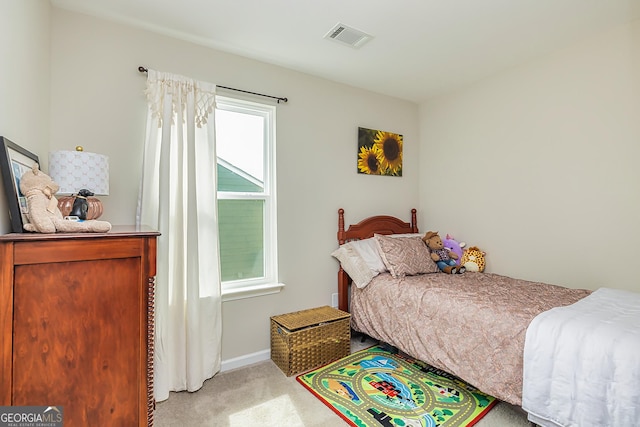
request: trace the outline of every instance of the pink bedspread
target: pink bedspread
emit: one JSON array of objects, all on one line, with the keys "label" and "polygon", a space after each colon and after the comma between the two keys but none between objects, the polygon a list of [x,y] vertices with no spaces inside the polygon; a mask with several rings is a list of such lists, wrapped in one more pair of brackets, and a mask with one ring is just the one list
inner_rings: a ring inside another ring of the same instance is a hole
[{"label": "pink bedspread", "polygon": [[394,346],[414,357],[457,376],[483,391],[501,400],[520,406],[522,394],[523,355],[526,330],[535,315],[552,308],[571,304],[590,294],[590,290],[574,289],[511,278],[494,274],[468,272],[459,276],[437,273],[394,279],[387,273],[378,276],[364,288],[351,287],[351,302],[352,328]]}]

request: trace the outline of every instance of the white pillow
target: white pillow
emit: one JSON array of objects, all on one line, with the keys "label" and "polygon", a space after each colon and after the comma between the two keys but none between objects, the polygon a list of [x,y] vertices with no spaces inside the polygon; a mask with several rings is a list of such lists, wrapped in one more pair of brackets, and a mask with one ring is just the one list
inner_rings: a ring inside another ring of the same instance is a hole
[{"label": "white pillow", "polygon": [[353,241],[347,243],[353,247],[363,259],[364,261],[373,272],[379,273],[386,272],[387,269],[379,253],[377,243],[374,237],[366,239]]},{"label": "white pillow", "polygon": [[343,269],[351,278],[354,284],[359,288],[363,288],[379,273],[372,270],[370,268],[362,256],[358,252],[352,242],[347,242],[341,246],[331,254],[334,257],[340,262]]}]

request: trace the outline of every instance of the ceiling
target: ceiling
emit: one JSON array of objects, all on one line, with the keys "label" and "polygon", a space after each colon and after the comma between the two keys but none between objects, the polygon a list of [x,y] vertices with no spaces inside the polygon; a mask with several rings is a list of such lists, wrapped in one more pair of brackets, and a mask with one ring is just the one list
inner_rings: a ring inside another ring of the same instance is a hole
[{"label": "ceiling", "polygon": [[[72,10],[136,26],[232,53],[354,86],[416,102],[422,102],[433,96],[473,82],[620,24],[640,19],[640,0],[178,0],[50,0],[54,6]],[[356,48],[323,38],[338,22],[374,36],[366,43]]]}]

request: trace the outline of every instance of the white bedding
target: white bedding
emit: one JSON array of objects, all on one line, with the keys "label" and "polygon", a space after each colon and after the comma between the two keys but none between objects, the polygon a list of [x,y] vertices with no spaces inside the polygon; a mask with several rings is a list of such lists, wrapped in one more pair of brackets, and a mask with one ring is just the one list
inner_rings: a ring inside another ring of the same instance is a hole
[{"label": "white bedding", "polygon": [[540,314],[534,318],[527,331],[524,350],[524,373],[522,406],[529,414],[529,420],[541,426],[582,427],[640,427],[640,294],[621,290],[601,288],[585,298],[569,306],[555,308]]}]

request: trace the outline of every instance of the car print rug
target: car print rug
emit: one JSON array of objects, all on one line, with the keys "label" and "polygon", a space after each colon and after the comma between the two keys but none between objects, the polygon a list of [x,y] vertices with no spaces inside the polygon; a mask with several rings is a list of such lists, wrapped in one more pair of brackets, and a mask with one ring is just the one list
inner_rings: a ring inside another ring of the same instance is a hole
[{"label": "car print rug", "polygon": [[297,376],[297,380],[318,398],[350,424],[357,427],[419,427],[471,426],[480,420],[498,402],[495,398],[485,394],[454,376],[403,354],[391,352],[380,346],[375,346],[357,352],[325,366]]}]

